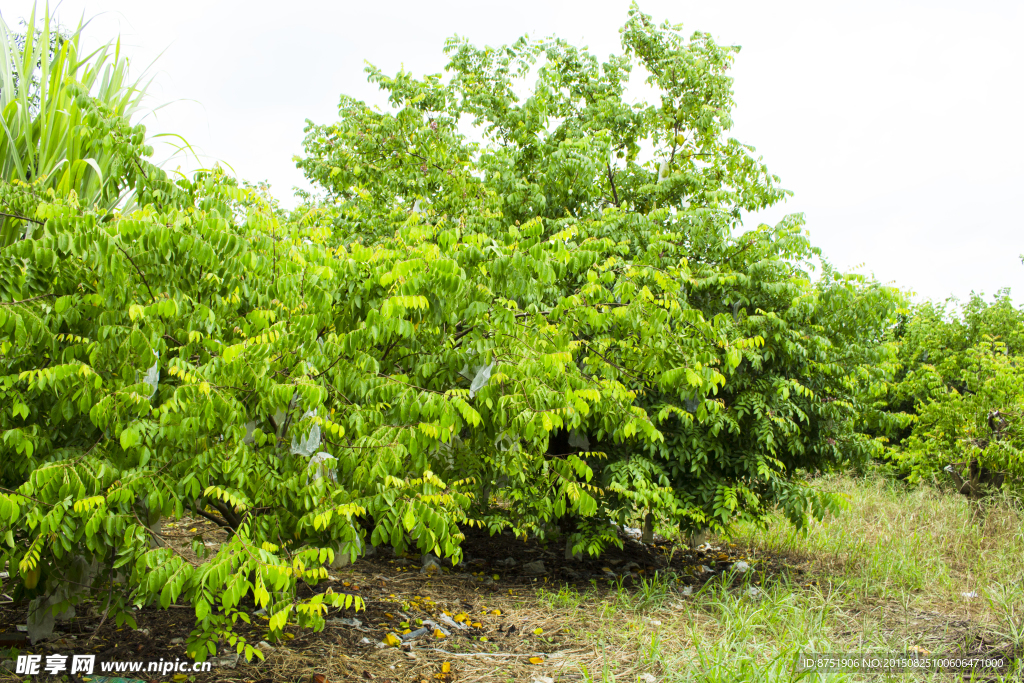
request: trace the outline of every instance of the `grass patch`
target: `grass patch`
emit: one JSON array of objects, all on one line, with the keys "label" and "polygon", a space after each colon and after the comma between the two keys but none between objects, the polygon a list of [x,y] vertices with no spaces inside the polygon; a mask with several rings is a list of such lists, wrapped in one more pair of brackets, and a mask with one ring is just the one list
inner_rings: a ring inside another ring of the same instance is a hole
[{"label": "grass patch", "polygon": [[[773,566],[775,571],[722,572],[685,597],[675,575],[655,575],[629,587],[619,584],[582,593],[570,587],[538,593],[540,602],[572,626],[576,642],[588,645],[593,654],[570,671],[563,667],[555,680],[618,681],[656,680],[673,682],[951,680],[950,675],[917,671],[886,677],[875,674],[807,674],[794,669],[798,652],[886,654],[907,653],[1001,655],[1011,658],[1024,656],[1024,516],[1020,500],[1006,494],[977,502],[926,486],[912,489],[879,477],[853,478],[847,476],[821,478],[816,485],[842,496],[847,504],[845,512],[811,524],[803,534],[795,531],[780,517],[764,528],[740,527],[731,539],[711,539],[711,544],[726,548],[730,542],[756,567]],[[1004,671],[977,676],[972,680],[1021,681],[1019,662]]]}]

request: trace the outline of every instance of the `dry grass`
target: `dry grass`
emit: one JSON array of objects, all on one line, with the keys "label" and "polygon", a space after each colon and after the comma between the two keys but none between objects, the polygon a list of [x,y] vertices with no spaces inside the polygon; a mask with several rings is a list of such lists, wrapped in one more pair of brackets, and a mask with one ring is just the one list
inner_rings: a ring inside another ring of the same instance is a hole
[{"label": "dry grass", "polygon": [[[794,658],[798,652],[869,653],[984,653],[1019,657],[1024,651],[1024,510],[1020,500],[1006,494],[977,503],[927,486],[910,490],[881,478],[836,477],[819,480],[819,485],[846,498],[846,512],[812,525],[800,534],[779,518],[766,529],[740,528],[732,539],[712,539],[724,548],[727,540],[740,546],[733,552],[770,571],[717,576],[692,596],[682,597],[667,583],[660,599],[646,600],[642,589],[594,590],[582,594],[570,589],[539,591],[536,602],[573,625],[574,643],[590,647],[590,654],[572,662],[578,671],[563,680],[634,681],[648,673],[660,681],[840,681],[879,680],[876,674],[836,674],[811,677],[794,671]],[[978,680],[1021,680],[1020,672],[1009,668]],[[915,671],[888,680],[931,680],[928,674]],[[755,583],[761,592],[752,596],[747,593]]]}]

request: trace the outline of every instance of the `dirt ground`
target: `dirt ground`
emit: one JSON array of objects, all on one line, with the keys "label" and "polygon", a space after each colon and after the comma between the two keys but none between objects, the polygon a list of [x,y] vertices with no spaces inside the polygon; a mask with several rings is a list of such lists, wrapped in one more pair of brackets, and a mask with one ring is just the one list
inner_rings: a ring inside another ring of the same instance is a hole
[{"label": "dirt ground", "polygon": [[[332,610],[322,633],[288,626],[283,639],[267,650],[266,661],[234,661],[223,647],[210,673],[189,674],[188,679],[202,683],[221,681],[252,683],[366,681],[435,681],[524,680],[555,676],[562,680],[580,679],[578,660],[593,658],[592,647],[582,647],[570,624],[560,623],[558,611],[538,606],[537,592],[643,590],[655,576],[675,575],[669,590],[690,592],[744,557],[738,548],[702,546],[695,550],[675,548],[665,541],[648,547],[626,534],[623,550],[613,549],[598,559],[564,560],[564,548],[467,529],[463,564],[423,574],[420,556],[397,556],[386,547],[346,568],[330,571],[330,579],[312,587],[302,585],[300,592],[307,595],[328,589],[360,595],[367,609],[361,612]],[[57,623],[53,638],[30,647],[16,626],[25,623],[27,604],[0,603],[0,647],[18,646],[21,654],[96,654],[98,660],[186,659],[184,642],[195,621],[191,607],[176,605],[167,610],[146,608],[135,613],[139,629],[117,628],[112,620],[102,623],[95,607],[79,606],[75,619]],[[214,546],[220,535],[210,522],[185,519],[164,528],[164,532],[184,555],[192,556],[187,541],[199,532]],[[380,647],[388,634],[398,635],[421,628],[421,620],[433,620],[451,635],[432,631],[395,647]],[[251,626],[240,622],[236,631],[254,645],[267,637],[266,617],[254,615]],[[758,561],[756,576],[765,577],[787,570],[784,558]],[[0,669],[0,679],[19,680],[9,670]],[[169,675],[157,679],[135,674],[145,681],[175,680]]]},{"label": "dirt ground", "polygon": [[[625,533],[623,550],[612,549],[598,559],[564,560],[564,547],[467,528],[462,565],[424,573],[420,556],[400,556],[385,548],[342,569],[331,570],[329,579],[312,588],[300,583],[300,594],[306,597],[329,589],[361,596],[366,610],[330,610],[323,632],[289,626],[280,640],[269,644],[265,661],[246,662],[222,644],[210,672],[184,675],[125,674],[124,679],[78,676],[35,679],[78,683],[119,683],[126,680],[174,683],[338,683],[343,681],[495,683],[501,681],[540,683],[580,680],[659,680],[688,661],[685,652],[694,627],[715,638],[729,639],[742,625],[736,616],[749,595],[769,596],[763,612],[784,607],[795,596],[813,606],[849,589],[839,570],[813,554],[743,542],[736,545],[716,540],[692,550],[661,540],[650,546]],[[195,621],[191,606],[136,611],[138,631],[103,620],[97,606],[79,605],[75,619],[57,623],[53,638],[30,647],[18,627],[26,622],[27,605],[0,595],[0,659],[7,659],[15,646],[21,654],[94,654],[100,660],[186,660],[185,642]],[[834,611],[837,642],[861,641],[868,627],[935,652],[967,651],[1015,656],[998,640],[992,640],[978,615],[864,597],[849,600]],[[213,550],[224,535],[210,522],[186,519],[164,526],[164,535],[183,555],[197,561],[188,544],[199,533]],[[256,612],[250,597],[251,624],[238,623],[236,632],[254,645],[268,639],[267,617]],[[660,643],[684,654],[672,663],[643,651]],[[722,589],[736,596],[734,623],[723,617]],[[0,681],[29,680],[0,667]],[[782,584],[789,595],[776,604],[770,598]],[[422,630],[421,636],[402,641],[401,636]],[[767,618],[746,611],[749,620]],[[763,628],[774,628],[770,617]]]}]

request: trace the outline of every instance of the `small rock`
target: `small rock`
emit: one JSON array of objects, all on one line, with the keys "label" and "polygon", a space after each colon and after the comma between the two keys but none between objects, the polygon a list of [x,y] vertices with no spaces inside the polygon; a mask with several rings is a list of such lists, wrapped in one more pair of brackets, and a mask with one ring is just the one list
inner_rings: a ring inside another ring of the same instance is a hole
[{"label": "small rock", "polygon": [[642,683],[657,683],[657,678],[653,675],[649,673],[644,673],[639,676],[638,680]]},{"label": "small rock", "polygon": [[358,619],[354,618],[335,618],[324,621],[326,624],[331,625],[350,626],[349,627],[359,628],[362,626],[362,622]]},{"label": "small rock", "polygon": [[383,642],[379,642],[375,645],[376,649],[384,649],[388,646]]},{"label": "small rock", "polygon": [[537,560],[532,562],[526,563],[523,566],[523,573],[528,574],[537,575],[546,573],[546,569],[542,560]]},{"label": "small rock", "polygon": [[542,676],[537,676],[533,678],[532,683],[554,683],[554,679],[550,677]]},{"label": "small rock", "polygon": [[421,573],[425,574],[430,573],[440,572],[442,568],[442,565],[439,558],[429,553],[423,555]]},{"label": "small rock", "polygon": [[763,592],[759,588],[755,587],[750,587],[746,592],[746,596],[753,598],[759,598],[763,596]]},{"label": "small rock", "polygon": [[405,652],[405,654],[408,658],[413,659],[417,659],[417,655],[413,652]]},{"label": "small rock", "polygon": [[687,585],[688,586],[684,586],[680,592],[683,596],[690,596],[693,594],[693,590],[691,586]]},{"label": "small rock", "polygon": [[658,627],[662,626],[662,622],[659,620],[650,619],[646,621],[648,621],[649,625],[656,627]]},{"label": "small rock", "polygon": [[974,591],[969,591],[971,592],[963,592],[962,591],[961,596],[966,599],[973,599],[978,597],[978,593]]},{"label": "small rock", "polygon": [[273,652],[276,649],[265,640],[261,640],[257,645],[257,649],[261,650],[262,652],[267,653]]},{"label": "small rock", "polygon": [[623,566],[621,571],[624,573],[630,573],[641,568],[639,564],[635,562],[630,562]]},{"label": "small rock", "polygon": [[743,561],[738,561],[733,564],[732,568],[739,573],[745,573],[750,570],[750,566],[747,562]]},{"label": "small rock", "polygon": [[509,557],[505,559],[497,561],[495,565],[499,567],[508,568],[514,567],[517,563],[514,558]]},{"label": "small rock", "polygon": [[149,637],[151,633],[149,628],[144,628],[137,631],[147,637]]},{"label": "small rock", "polygon": [[704,573],[714,573],[714,569],[713,571],[709,566],[703,565],[701,567],[701,572]]},{"label": "small rock", "polygon": [[168,642],[172,645],[176,645],[183,644],[185,643],[185,639],[180,637],[176,637]]},{"label": "small rock", "polygon": [[359,641],[359,645],[364,646],[368,646],[372,644],[372,641],[365,637],[364,637]]},{"label": "small rock", "polygon": [[266,616],[267,612],[265,608],[261,608],[253,612],[254,616]]},{"label": "small rock", "polygon": [[239,659],[239,655],[236,651],[236,653],[213,659],[210,664],[214,667],[225,667],[233,669],[236,668]]}]

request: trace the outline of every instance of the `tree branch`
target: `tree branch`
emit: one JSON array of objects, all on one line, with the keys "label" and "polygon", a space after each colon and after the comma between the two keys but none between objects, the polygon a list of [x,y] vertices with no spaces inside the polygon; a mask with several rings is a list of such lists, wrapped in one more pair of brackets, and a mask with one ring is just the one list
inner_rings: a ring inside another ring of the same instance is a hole
[{"label": "tree branch", "polygon": [[149,292],[151,299],[155,301],[156,298],[151,289],[145,277],[142,272],[126,250],[121,247],[116,241],[114,244],[118,249],[125,256],[135,269]]},{"label": "tree branch", "polygon": [[24,304],[30,302],[42,299],[54,297],[57,295],[51,293],[47,294],[40,295],[17,301],[6,302],[0,301],[0,306],[12,306],[20,304]]},{"label": "tree branch", "polygon": [[197,507],[192,511],[223,528],[231,529],[231,525],[224,520],[208,513],[207,513]]},{"label": "tree branch", "polygon": [[620,203],[618,198],[612,170],[609,162],[607,166],[608,177],[613,195],[614,204],[618,207]]},{"label": "tree branch", "polygon": [[40,225],[44,225],[44,221],[42,221],[35,219],[19,215],[0,212],[0,217],[8,218],[25,221],[33,223]]}]

